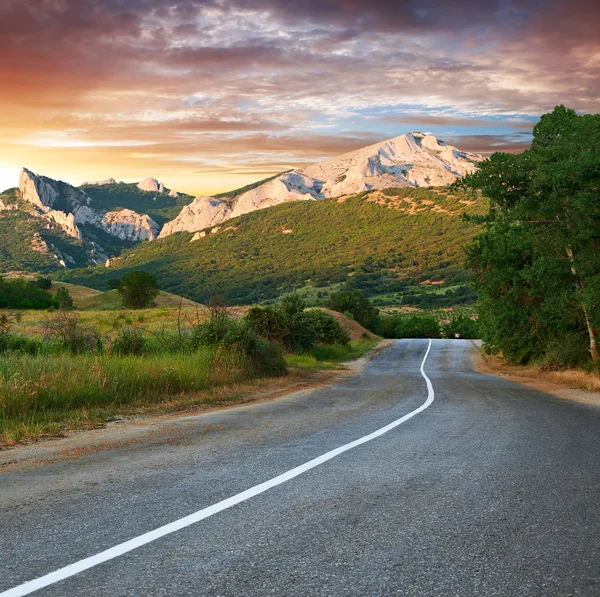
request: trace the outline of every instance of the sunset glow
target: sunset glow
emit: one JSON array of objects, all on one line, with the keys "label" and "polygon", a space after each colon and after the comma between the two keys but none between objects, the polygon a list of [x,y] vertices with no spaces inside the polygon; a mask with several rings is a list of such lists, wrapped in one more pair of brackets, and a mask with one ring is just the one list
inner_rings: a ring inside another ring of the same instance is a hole
[{"label": "sunset glow", "polygon": [[592,2],[571,1],[476,2],[472,0],[442,1],[327,0],[292,3],[279,0],[4,0],[0,5],[1,111],[0,187],[16,186],[20,167],[73,183],[110,177],[130,182],[154,175],[171,188],[196,194],[229,190],[282,171],[307,164],[413,130],[429,131],[464,150],[478,152],[519,151],[528,146],[533,125],[539,116],[561,102],[581,112],[597,112],[600,104],[600,17]]}]

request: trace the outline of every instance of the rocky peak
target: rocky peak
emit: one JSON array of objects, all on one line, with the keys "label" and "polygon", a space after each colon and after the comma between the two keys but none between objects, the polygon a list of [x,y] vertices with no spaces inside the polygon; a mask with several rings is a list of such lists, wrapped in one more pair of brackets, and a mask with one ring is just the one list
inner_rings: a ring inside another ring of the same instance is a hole
[{"label": "rocky peak", "polygon": [[57,190],[42,177],[35,174],[26,168],[23,168],[20,173],[19,186],[23,199],[35,206],[43,211],[47,211],[51,209],[58,196]]},{"label": "rocky peak", "polygon": [[153,192],[164,193],[165,189],[164,184],[160,182],[155,178],[149,177],[139,182],[137,186],[140,190]]},{"label": "rocky peak", "polygon": [[112,184],[116,184],[118,182],[113,178],[108,178],[108,179],[96,181],[87,181],[83,182],[80,186],[90,185],[103,186]]},{"label": "rocky peak", "polygon": [[170,222],[166,223],[160,233],[159,238],[163,238],[177,232],[194,232],[220,223],[231,216],[232,210],[230,205],[216,198],[204,196],[199,196],[190,204],[183,207],[179,215],[175,219]]}]

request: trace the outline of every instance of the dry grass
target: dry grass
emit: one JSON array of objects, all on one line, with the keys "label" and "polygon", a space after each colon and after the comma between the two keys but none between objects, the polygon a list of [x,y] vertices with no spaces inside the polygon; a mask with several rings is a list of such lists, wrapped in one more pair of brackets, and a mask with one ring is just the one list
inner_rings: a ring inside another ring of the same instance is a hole
[{"label": "dry grass", "polygon": [[544,370],[537,366],[527,366],[511,365],[499,358],[491,356],[481,356],[478,366],[479,369],[485,372],[507,376],[517,381],[527,381],[536,384],[536,387],[546,384],[554,384],[562,387],[585,390],[593,392],[600,392],[600,375],[584,371],[579,369],[575,369],[560,371],[550,371]]}]

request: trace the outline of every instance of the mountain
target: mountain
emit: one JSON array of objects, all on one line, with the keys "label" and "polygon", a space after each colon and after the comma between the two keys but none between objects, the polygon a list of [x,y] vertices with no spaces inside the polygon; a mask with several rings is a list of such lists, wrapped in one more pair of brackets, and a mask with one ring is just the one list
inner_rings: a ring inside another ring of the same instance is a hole
[{"label": "mountain", "polygon": [[196,233],[182,232],[148,243],[142,243],[110,261],[107,266],[64,271],[61,277],[71,282],[106,290],[109,282],[132,270],[140,269],[153,273],[159,280],[163,289],[203,302],[216,293],[223,294],[234,305],[273,299],[283,292],[310,287],[326,293],[340,286],[362,290],[371,296],[428,288],[441,292],[466,282],[468,275],[463,266],[465,257],[463,249],[479,228],[461,217],[463,213],[484,213],[487,202],[443,188],[401,187],[382,191],[370,191],[341,198],[291,202],[242,215]]},{"label": "mountain", "polygon": [[199,197],[160,232],[161,239],[176,232],[186,231],[194,232],[253,211],[292,201],[315,200],[345,196],[365,191],[388,188],[444,186],[473,171],[481,160],[481,156],[464,152],[429,135],[415,132],[381,142],[316,164],[303,169],[284,173],[235,197],[215,198]]},{"label": "mountain", "polygon": [[112,178],[94,183],[84,183],[79,189],[67,183],[36,174],[24,167],[20,174],[18,188],[8,190],[0,194],[0,271],[33,271],[48,272],[54,269],[100,264],[140,242],[157,238],[163,223],[176,216],[184,205],[194,199],[188,195],[181,195],[167,189],[157,181],[156,187],[165,189],[163,193],[142,190],[135,184],[118,183]]}]

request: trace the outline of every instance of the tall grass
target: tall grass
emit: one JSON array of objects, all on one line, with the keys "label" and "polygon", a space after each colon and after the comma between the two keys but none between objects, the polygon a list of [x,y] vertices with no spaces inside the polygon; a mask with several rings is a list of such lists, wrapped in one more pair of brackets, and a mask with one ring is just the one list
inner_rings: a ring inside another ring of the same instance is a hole
[{"label": "tall grass", "polygon": [[190,354],[157,354],[142,358],[135,356],[85,354],[75,355],[67,353],[39,356],[7,354],[0,359],[0,442],[9,445],[25,439],[35,439],[44,434],[58,434],[61,429],[93,426],[103,422],[122,406],[139,407],[172,400],[174,395],[208,389],[217,386],[235,383],[261,375],[239,351],[208,347],[202,347]]}]

